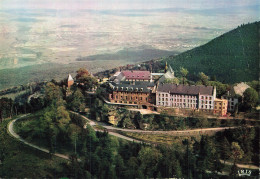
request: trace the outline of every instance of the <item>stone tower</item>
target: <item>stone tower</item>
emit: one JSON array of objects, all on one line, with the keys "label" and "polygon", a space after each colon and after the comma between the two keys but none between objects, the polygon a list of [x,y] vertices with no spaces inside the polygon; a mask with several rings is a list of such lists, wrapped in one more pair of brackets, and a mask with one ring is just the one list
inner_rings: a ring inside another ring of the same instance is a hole
[{"label": "stone tower", "polygon": [[69,73],[67,83],[68,88],[70,88],[74,83],[74,81],[71,75]]}]

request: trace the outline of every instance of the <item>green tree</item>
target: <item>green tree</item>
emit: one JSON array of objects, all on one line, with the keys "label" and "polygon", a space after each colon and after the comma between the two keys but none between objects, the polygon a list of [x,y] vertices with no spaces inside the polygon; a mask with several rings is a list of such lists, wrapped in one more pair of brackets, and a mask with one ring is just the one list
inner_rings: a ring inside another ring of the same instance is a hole
[{"label": "green tree", "polygon": [[246,109],[251,109],[256,106],[258,99],[258,93],[252,88],[248,88],[248,90],[247,88],[243,94],[244,98],[243,101],[244,99],[244,105]]},{"label": "green tree", "polygon": [[242,158],[244,154],[244,152],[241,148],[239,144],[236,142],[232,142],[231,147],[231,158],[233,159],[234,163],[233,162],[234,166],[236,164],[238,160]]},{"label": "green tree", "polygon": [[90,76],[89,72],[87,72],[89,71],[84,68],[80,68],[77,72],[76,79],[79,80],[82,78],[84,78],[88,76]]},{"label": "green tree", "polygon": [[138,155],[138,159],[139,159],[141,163],[140,167],[142,170],[145,176],[150,177],[156,177],[156,173],[158,164],[162,157],[162,155],[159,150],[155,149],[156,148],[147,147],[143,147],[140,151]]},{"label": "green tree", "polygon": [[67,102],[68,100],[68,106],[71,110],[79,112],[82,111],[84,111],[85,107],[85,99],[80,89],[77,89],[73,94],[72,96],[69,96]]},{"label": "green tree", "polygon": [[229,160],[230,154],[231,156],[230,144],[225,136],[224,136],[223,140],[221,140],[220,150],[222,159],[224,160],[224,165],[226,161],[228,158]]},{"label": "green tree", "polygon": [[45,88],[45,99],[47,104],[52,104],[50,103],[55,102],[63,98],[62,93],[60,87],[51,82],[48,82]]},{"label": "green tree", "polygon": [[173,78],[175,79],[165,79],[164,83],[177,84],[179,84],[179,79],[177,78]]},{"label": "green tree", "polygon": [[0,98],[0,124],[4,118],[12,117],[13,111],[13,100],[8,98]]},{"label": "green tree", "polygon": [[219,98],[226,93],[229,86],[228,84],[224,84],[218,81],[208,81],[208,85],[212,86],[216,86],[216,94],[218,98],[219,96]]},{"label": "green tree", "polygon": [[180,72],[183,78],[183,83],[184,85],[184,80],[186,77],[188,73],[188,70],[185,68],[181,67],[180,70]]},{"label": "green tree", "polygon": [[86,69],[80,68],[77,72],[76,78],[79,83],[79,86],[84,90],[91,90],[96,87],[97,87],[98,83],[97,79],[89,74],[89,73]]},{"label": "green tree", "polygon": [[199,75],[200,82],[204,85],[208,85],[208,81],[209,77],[202,72],[200,72]]}]

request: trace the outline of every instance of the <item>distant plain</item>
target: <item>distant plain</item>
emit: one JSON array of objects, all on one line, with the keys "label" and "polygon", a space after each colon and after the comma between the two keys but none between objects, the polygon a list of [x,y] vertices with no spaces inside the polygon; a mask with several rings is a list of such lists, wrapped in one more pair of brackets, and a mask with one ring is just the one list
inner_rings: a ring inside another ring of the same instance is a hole
[{"label": "distant plain", "polygon": [[[37,79],[41,81],[57,76],[60,78],[65,77],[68,72],[74,73],[78,67],[85,67],[92,72],[100,71],[122,65],[150,60],[154,58],[166,57],[170,55],[175,55],[203,44],[216,37],[232,29],[245,22],[251,22],[259,19],[256,15],[259,7],[253,7],[249,6],[247,7],[232,9],[214,9],[196,10],[172,8],[164,9],[130,10],[61,10],[45,9],[41,10],[33,9],[0,9],[0,73],[1,77],[0,84],[0,89],[2,89],[22,83],[33,81],[34,77],[29,72],[34,71],[39,72]],[[27,74],[25,81],[20,80],[24,74]],[[50,73],[51,69],[55,70]]]}]

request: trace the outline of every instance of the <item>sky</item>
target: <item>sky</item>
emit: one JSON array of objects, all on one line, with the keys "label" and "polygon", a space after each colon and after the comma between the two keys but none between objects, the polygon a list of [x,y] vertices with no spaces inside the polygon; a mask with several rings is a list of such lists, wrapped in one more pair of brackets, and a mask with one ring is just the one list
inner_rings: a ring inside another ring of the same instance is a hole
[{"label": "sky", "polygon": [[171,8],[196,9],[200,9],[223,8],[231,8],[249,6],[260,6],[260,1],[256,0],[0,0],[0,9],[69,9],[73,10],[82,9],[105,10],[113,10],[136,9],[150,9]]}]

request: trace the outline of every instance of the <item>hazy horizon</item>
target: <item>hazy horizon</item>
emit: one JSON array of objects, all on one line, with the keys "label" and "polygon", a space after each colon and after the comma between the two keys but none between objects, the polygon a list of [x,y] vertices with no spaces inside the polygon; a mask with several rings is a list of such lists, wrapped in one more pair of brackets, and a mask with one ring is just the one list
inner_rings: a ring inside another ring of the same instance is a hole
[{"label": "hazy horizon", "polygon": [[58,63],[75,63],[77,58],[109,53],[116,53],[125,49],[136,50],[136,51],[150,49],[160,50],[167,55],[171,52],[182,52],[206,43],[216,37],[235,28],[244,23],[259,21],[259,1],[227,1],[222,0],[216,2],[201,0],[186,1],[168,0],[157,1],[137,0],[132,1],[128,0],[109,0],[105,1],[81,0],[58,0],[54,1],[48,0],[44,1],[34,0],[14,0],[10,1],[2,0],[0,4],[0,69],[6,69],[51,62]]}]

